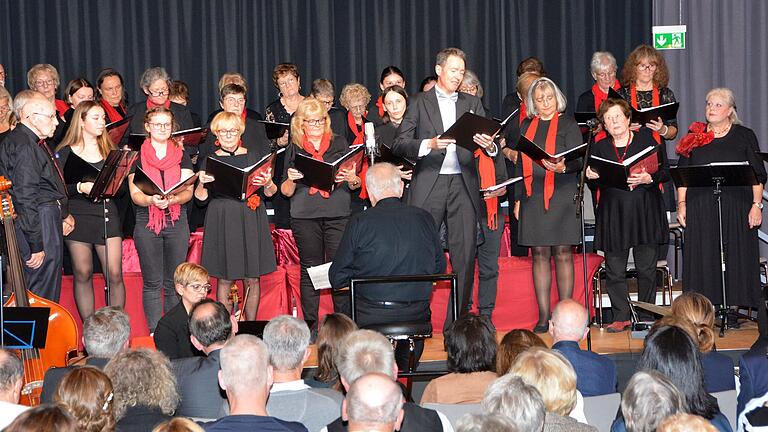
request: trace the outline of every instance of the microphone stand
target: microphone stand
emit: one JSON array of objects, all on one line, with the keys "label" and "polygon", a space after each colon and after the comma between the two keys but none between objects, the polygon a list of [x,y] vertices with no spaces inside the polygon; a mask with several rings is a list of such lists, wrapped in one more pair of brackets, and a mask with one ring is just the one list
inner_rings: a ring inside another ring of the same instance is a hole
[{"label": "microphone stand", "polygon": [[583,160],[583,165],[581,169],[576,193],[574,197],[574,203],[578,204],[576,217],[580,218],[581,226],[581,246],[582,252],[583,276],[584,298],[588,319],[587,346],[587,350],[592,351],[591,328],[592,318],[590,310],[588,283],[587,268],[586,236],[586,230],[584,214],[584,189],[586,181],[586,171],[591,153],[591,148],[594,142],[594,132],[598,123],[593,123],[590,121],[586,123],[589,130],[589,136],[585,154]]}]

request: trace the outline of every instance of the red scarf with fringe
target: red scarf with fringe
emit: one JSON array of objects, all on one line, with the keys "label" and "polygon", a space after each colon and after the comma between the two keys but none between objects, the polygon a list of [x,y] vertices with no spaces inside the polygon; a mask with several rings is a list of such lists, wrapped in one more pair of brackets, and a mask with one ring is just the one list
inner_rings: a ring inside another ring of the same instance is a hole
[{"label": "red scarf with fringe", "polygon": [[[556,139],[558,124],[559,113],[555,113],[550,122],[545,144],[545,151],[550,154],[554,154],[556,149]],[[524,183],[527,196],[530,197],[532,193],[533,175],[533,161],[527,156],[521,153],[523,166]],[[544,184],[544,204],[545,210],[549,210],[549,202],[554,193],[555,173],[546,169]],[[540,120],[540,116],[534,116],[525,134],[526,138],[533,142]]]},{"label": "red scarf with fringe", "polygon": [[[483,190],[496,184],[496,172],[494,160],[483,151],[483,149],[478,148],[474,153],[474,157],[478,159],[478,168],[480,179],[480,185]],[[493,197],[485,200],[487,213],[487,220],[488,228],[495,231],[498,227],[498,197]]]},{"label": "red scarf with fringe", "polygon": [[[150,138],[146,138],[141,148],[140,155],[141,159],[142,169],[148,176],[153,181],[164,189],[170,185],[176,184],[181,178],[181,168],[180,163],[184,154],[183,148],[170,139],[166,141],[166,153],[164,158],[158,159],[154,148],[151,144]],[[149,221],[146,227],[157,235],[167,226],[166,211],[167,210],[172,225],[175,225],[175,221],[179,219],[180,215],[180,204],[174,204],[168,206],[166,210],[160,209],[152,205],[148,206],[149,214]]]}]

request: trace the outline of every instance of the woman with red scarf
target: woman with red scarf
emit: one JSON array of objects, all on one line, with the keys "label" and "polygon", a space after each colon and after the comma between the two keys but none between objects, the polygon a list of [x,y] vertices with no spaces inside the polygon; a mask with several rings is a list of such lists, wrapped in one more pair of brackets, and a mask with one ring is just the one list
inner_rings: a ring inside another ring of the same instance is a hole
[{"label": "woman with red scarf", "polygon": [[[608,98],[609,88],[618,91],[621,87],[619,82],[616,78],[617,68],[616,60],[610,52],[606,52],[598,51],[593,54],[590,64],[590,71],[595,82],[591,88],[580,95],[577,102],[576,112],[592,112],[597,113],[602,102]],[[596,134],[594,142],[598,142],[607,136],[601,125],[595,131]]]},{"label": "woman with red scarf", "polygon": [[[346,121],[347,122],[346,135],[347,140],[350,146],[365,143],[365,123],[368,122],[367,116],[368,112],[366,108],[371,99],[371,96],[366,87],[358,83],[351,83],[345,85],[342,90],[339,99],[342,106],[347,110]],[[367,199],[367,194],[364,187],[359,193],[353,194],[351,198],[351,213],[355,214],[363,211],[365,207],[369,206]],[[368,162],[366,161],[360,173],[360,177],[364,178],[367,170]]]},{"label": "woman with red scarf", "polygon": [[[556,163],[543,161],[541,166],[534,164],[530,158],[521,154],[517,166],[517,174],[525,177],[516,195],[515,214],[519,221],[519,244],[531,247],[533,262],[532,273],[539,314],[534,333],[547,332],[550,312],[551,270],[551,259],[554,254],[559,299],[572,298],[574,274],[572,247],[581,241],[579,220],[576,216],[577,209],[573,200],[577,187],[576,173],[581,165],[581,160],[575,160],[567,164],[562,160]],[[566,99],[555,83],[547,78],[539,78],[531,84],[526,98],[527,116],[520,128],[523,135],[551,154],[560,153],[581,144],[581,135],[575,120],[562,114],[566,108]]]},{"label": "woman with red scarf", "polygon": [[113,68],[107,68],[100,71],[96,81],[97,87],[97,99],[101,104],[104,109],[107,116],[107,123],[113,123],[122,120],[126,114],[126,104],[124,84],[124,80],[121,74]]},{"label": "woman with red scarf", "polygon": [[[139,257],[143,280],[143,306],[150,333],[152,333],[163,312],[167,312],[177,304],[179,300],[174,290],[173,278],[176,267],[185,261],[190,236],[185,205],[192,197],[191,186],[177,194],[166,197],[158,195],[146,195],[134,183],[134,173],[129,178],[129,188],[132,200],[135,205],[135,216],[136,224],[133,235],[134,241]],[[175,128],[174,113],[163,106],[149,109],[143,119],[145,131],[148,135],[142,145],[136,167],[141,169],[157,184],[165,188],[171,186],[193,174],[192,162],[183,150],[182,146],[170,137]]]},{"label": "woman with red scarf", "polygon": [[[244,300],[246,320],[256,320],[260,297],[259,279],[261,275],[273,272],[277,266],[266,211],[261,198],[274,195],[278,190],[270,175],[255,177],[253,184],[261,189],[244,202],[226,197],[212,195],[204,185],[217,180],[204,172],[208,159],[200,161],[200,181],[195,191],[195,198],[207,203],[207,207],[202,255],[202,264],[217,281],[217,299],[231,310],[233,305],[229,295],[233,281],[244,280],[247,295]],[[242,168],[252,165],[271,151],[267,138],[255,142],[250,146],[245,146],[241,138],[246,128],[240,113],[224,111],[216,115],[210,124],[210,130],[216,136],[215,149],[209,156],[230,165]]]},{"label": "woman with red scarf", "polygon": [[[145,113],[155,107],[163,107],[171,111],[175,119],[177,130],[184,130],[193,128],[194,124],[190,112],[187,107],[170,101],[169,97],[170,91],[171,78],[164,68],[160,67],[155,67],[145,70],[140,79],[139,86],[147,97],[145,101],[137,102],[128,109],[127,116],[132,116],[129,132],[131,134],[145,134],[145,125],[144,121]],[[127,133],[124,142],[129,138]]]},{"label": "woman with red scarf", "polygon": [[[330,117],[322,103],[312,97],[300,102],[291,120],[291,137],[293,144],[288,146],[286,153],[286,179],[281,186],[281,193],[291,199],[291,227],[298,247],[301,270],[300,282],[301,296],[301,305],[304,316],[314,334],[316,330],[320,293],[314,289],[307,272],[307,268],[332,261],[344,231],[350,212],[350,190],[358,189],[361,185],[361,179],[356,175],[355,170],[342,170],[336,178],[338,186],[330,193],[307,186],[298,182],[304,175],[293,167],[296,154],[301,154],[329,162],[334,161],[347,152],[349,148],[347,140],[341,136],[334,136],[331,131]],[[347,293],[333,293],[334,311],[349,315],[349,299]]]},{"label": "woman with red scarf", "polygon": [[[728,88],[715,88],[707,94],[705,111],[706,123],[696,122],[691,125],[688,134],[680,140],[676,150],[680,157],[678,166],[701,165],[716,162],[748,162],[755,171],[759,184],[754,186],[725,186],[721,195],[723,236],[727,269],[726,273],[727,305],[753,307],[763,315],[759,321],[761,334],[766,335],[764,307],[760,294],[758,232],[762,219],[762,197],[766,174],[763,162],[756,153],[759,149],[757,138],[752,130],[741,125],[738,118],[733,93]],[[707,297],[714,305],[723,304],[721,281],[717,204],[711,188],[697,187],[693,188],[678,188],[677,209],[678,220],[685,228],[685,239],[683,253],[683,290],[699,292]]]}]

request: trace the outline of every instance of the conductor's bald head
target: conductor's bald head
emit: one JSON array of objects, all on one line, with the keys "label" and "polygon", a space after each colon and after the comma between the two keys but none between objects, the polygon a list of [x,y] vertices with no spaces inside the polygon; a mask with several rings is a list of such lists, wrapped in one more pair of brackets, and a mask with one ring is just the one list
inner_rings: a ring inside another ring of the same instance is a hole
[{"label": "conductor's bald head", "polygon": [[401,172],[397,167],[389,163],[377,163],[370,167],[367,172],[365,181],[370,200],[374,206],[379,201],[386,198],[398,198],[402,197],[404,185],[400,176]]}]

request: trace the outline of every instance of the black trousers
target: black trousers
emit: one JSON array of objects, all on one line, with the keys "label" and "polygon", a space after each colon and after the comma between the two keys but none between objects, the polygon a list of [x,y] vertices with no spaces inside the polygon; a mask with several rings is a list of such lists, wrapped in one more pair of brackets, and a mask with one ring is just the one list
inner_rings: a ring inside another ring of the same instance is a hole
[{"label": "black trousers", "polygon": [[[605,252],[606,272],[606,282],[608,294],[610,298],[614,321],[630,321],[630,310],[628,298],[628,288],[626,278],[626,268],[628,260],[629,248],[619,252]],[[655,276],[658,248],[657,244],[636,245],[632,248],[637,272],[638,288],[638,300],[655,304],[656,292],[656,280]]]},{"label": "black trousers", "polygon": [[[424,205],[426,210],[431,214],[438,227],[444,220],[447,230],[447,237],[452,269],[457,275],[458,283],[459,317],[468,313],[474,278],[474,264],[476,253],[477,231],[477,216],[468,191],[465,186],[461,174],[456,175],[440,175]],[[446,330],[453,321],[449,313],[445,322]],[[452,302],[449,302],[449,312],[452,308]]]},{"label": "black trousers", "polygon": [[[315,290],[307,272],[307,268],[323,264],[333,260],[348,220],[347,216],[338,218],[291,219],[291,228],[299,251],[301,306],[305,319],[311,328],[317,325],[320,296],[320,292]],[[333,292],[334,311],[350,316],[350,302],[348,292]]]},{"label": "black trousers", "polygon": [[[36,269],[32,269],[24,265],[25,274],[28,288],[34,293],[55,302],[59,302],[61,289],[63,256],[63,237],[61,211],[57,203],[38,207],[38,213],[42,231],[44,258],[42,265]],[[16,235],[20,254],[23,260],[27,261],[31,256],[31,250],[21,229],[16,225]]]}]

